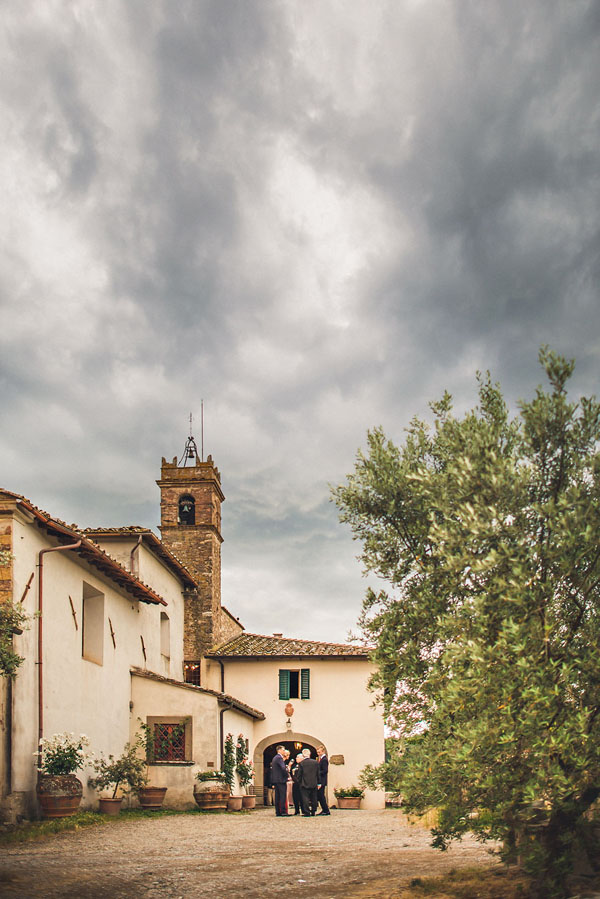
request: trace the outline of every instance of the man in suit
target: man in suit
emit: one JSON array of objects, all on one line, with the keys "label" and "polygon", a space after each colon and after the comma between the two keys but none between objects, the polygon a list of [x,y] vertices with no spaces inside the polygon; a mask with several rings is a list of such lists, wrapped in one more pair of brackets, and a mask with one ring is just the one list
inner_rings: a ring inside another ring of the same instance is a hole
[{"label": "man in suit", "polygon": [[317,751],[319,772],[319,784],[317,796],[318,802],[321,807],[321,811],[317,814],[322,815],[330,815],[330,811],[328,805],[326,795],[326,788],[328,781],[328,770],[329,764],[325,748],[323,745],[317,747]]},{"label": "man in suit", "polygon": [[298,782],[301,788],[302,810],[302,814],[306,817],[315,815],[317,807],[317,795],[319,780],[319,766],[317,760],[310,757],[310,749],[304,749],[302,753],[304,757],[299,767]]},{"label": "man in suit", "polygon": [[276,748],[276,753],[271,763],[270,772],[270,780],[275,792],[275,810],[276,816],[288,816],[287,801],[287,791],[288,771],[284,759],[285,747],[279,744]]}]

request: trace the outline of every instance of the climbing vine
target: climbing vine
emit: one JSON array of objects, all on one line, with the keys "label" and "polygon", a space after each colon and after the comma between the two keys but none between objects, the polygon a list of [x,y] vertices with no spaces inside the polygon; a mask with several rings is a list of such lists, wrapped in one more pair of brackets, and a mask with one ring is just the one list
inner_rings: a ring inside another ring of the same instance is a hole
[{"label": "climbing vine", "polygon": [[230,732],[226,737],[225,741],[223,762],[222,769],[225,781],[229,786],[233,791],[234,775],[236,767],[236,751],[233,736]]}]

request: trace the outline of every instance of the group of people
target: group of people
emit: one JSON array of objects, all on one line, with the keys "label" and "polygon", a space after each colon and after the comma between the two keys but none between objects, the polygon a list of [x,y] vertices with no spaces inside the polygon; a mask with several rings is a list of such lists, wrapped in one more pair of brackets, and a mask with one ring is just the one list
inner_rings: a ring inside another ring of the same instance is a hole
[{"label": "group of people", "polygon": [[[312,759],[310,749],[306,748],[293,759],[290,758],[290,752],[282,745],[278,745],[270,769],[270,780],[275,793],[274,800],[276,816],[289,816],[288,808],[293,804],[295,810],[294,814],[308,817],[317,815],[329,815],[330,811],[327,802],[325,789],[327,785],[329,764],[325,748],[321,745],[317,747],[317,759]],[[321,811],[316,813],[320,805]]]}]

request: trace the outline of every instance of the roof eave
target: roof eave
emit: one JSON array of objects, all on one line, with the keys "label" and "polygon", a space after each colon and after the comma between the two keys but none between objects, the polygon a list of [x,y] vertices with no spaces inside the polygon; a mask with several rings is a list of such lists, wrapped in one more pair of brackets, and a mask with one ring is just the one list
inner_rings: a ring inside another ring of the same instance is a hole
[{"label": "roof eave", "polygon": [[207,653],[205,658],[212,658],[220,660],[249,661],[260,659],[284,660],[289,659],[301,659],[330,660],[370,660],[370,654],[323,654],[305,653],[283,654],[259,653],[241,655],[243,654]]},{"label": "roof eave", "polygon": [[219,702],[226,706],[233,708],[257,720],[265,720],[265,714],[262,712],[249,706],[231,695],[200,686],[169,678],[151,671],[133,666],[130,669],[130,673],[135,676],[141,677],[172,685],[178,688],[187,689],[204,694],[213,696]]},{"label": "roof eave", "polygon": [[123,540],[130,540],[140,536],[146,540],[149,550],[155,553],[177,575],[187,588],[198,590],[198,584],[189,572],[176,556],[167,549],[159,538],[148,528],[131,529],[131,531],[85,528],[83,534],[94,535],[100,538]]},{"label": "roof eave", "polygon": [[73,550],[89,564],[99,569],[108,577],[136,599],[150,604],[169,605],[165,600],[132,575],[115,560],[82,533],[55,520],[43,513],[22,496],[16,499],[17,506],[25,508],[49,533],[58,538],[63,537],[80,540],[81,544],[77,549]]}]

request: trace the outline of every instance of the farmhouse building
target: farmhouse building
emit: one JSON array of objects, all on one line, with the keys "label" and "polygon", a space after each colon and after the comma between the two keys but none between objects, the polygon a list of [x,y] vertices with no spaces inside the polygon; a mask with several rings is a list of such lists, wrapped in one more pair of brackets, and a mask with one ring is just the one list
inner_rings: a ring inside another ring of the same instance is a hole
[{"label": "farmhouse building", "polygon": [[[14,636],[14,648],[24,660],[13,679],[0,678],[0,819],[37,816],[35,752],[40,738],[66,732],[87,734],[95,754],[118,756],[144,723],[159,734],[179,724],[180,739],[150,766],[152,784],[167,787],[166,806],[191,807],[196,772],[221,768],[226,733],[247,738],[254,763],[257,803],[265,801],[265,772],[280,741],[292,750],[325,744],[331,760],[329,791],[356,784],[363,765],[381,763],[384,753],[383,721],[366,686],[373,666],[364,647],[249,633],[221,601],[221,477],[211,458],[201,462],[196,453],[183,464],[163,459],[158,483],[161,495],[161,539],[145,527],[81,529],[52,517],[21,495],[0,489],[0,548],[10,551],[10,560],[0,567],[0,602],[20,602],[32,618],[29,628]],[[94,807],[98,796],[86,786],[90,769],[79,773],[84,786],[84,806]],[[366,807],[383,807],[383,793],[367,792]]]}]

